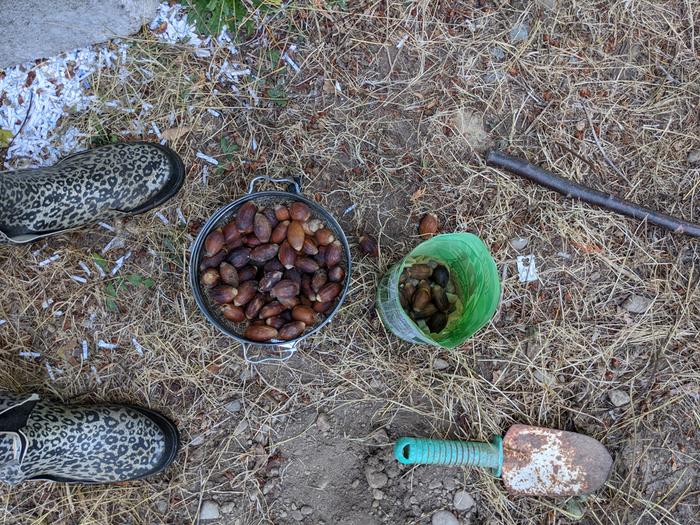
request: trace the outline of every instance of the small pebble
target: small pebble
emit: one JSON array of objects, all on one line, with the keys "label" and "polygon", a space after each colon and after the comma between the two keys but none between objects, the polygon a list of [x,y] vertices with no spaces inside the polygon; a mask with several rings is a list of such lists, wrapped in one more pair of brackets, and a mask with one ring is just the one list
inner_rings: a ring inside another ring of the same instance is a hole
[{"label": "small pebble", "polygon": [[449,363],[446,361],[440,358],[436,358],[433,362],[433,368],[436,370],[443,370],[449,368]]},{"label": "small pebble", "polygon": [[687,162],[690,164],[695,164],[700,163],[700,149],[698,149],[690,152],[687,157]]},{"label": "small pebble", "polygon": [[453,505],[456,510],[461,511],[467,511],[474,507],[475,501],[473,497],[467,492],[463,490],[460,490],[455,493],[453,500]]},{"label": "small pebble", "polygon": [[455,516],[451,512],[442,510],[444,511],[439,511],[433,514],[431,521],[432,525],[459,525],[459,522]]},{"label": "small pebble", "polygon": [[429,489],[434,490],[439,488],[442,487],[442,482],[439,480],[435,480],[431,482],[430,483],[428,487]]},{"label": "small pebble", "polygon": [[373,492],[373,499],[376,500],[381,500],[384,498],[384,494],[381,490],[377,489],[374,489]]},{"label": "small pebble", "polygon": [[388,481],[388,477],[385,473],[381,472],[367,472],[366,476],[368,484],[371,488],[376,489],[386,486]]},{"label": "small pebble", "polygon": [[313,509],[311,506],[305,505],[306,506],[302,506],[300,510],[303,515],[310,515],[313,513]]},{"label": "small pebble", "polygon": [[233,432],[233,435],[236,436],[241,434],[248,430],[249,426],[248,422],[245,420],[241,420],[236,427]]},{"label": "small pebble", "polygon": [[205,441],[205,439],[203,435],[197,435],[199,436],[195,436],[190,442],[190,446],[197,446],[202,445]]},{"label": "small pebble", "polygon": [[167,512],[169,506],[167,501],[165,500],[158,500],[155,505],[156,508],[159,513],[163,514]]},{"label": "small pebble", "polygon": [[225,410],[230,413],[234,413],[238,412],[242,408],[242,404],[240,400],[233,400],[226,404],[224,407]]},{"label": "small pebble", "polygon": [[645,297],[640,296],[632,294],[628,297],[622,305],[624,309],[632,313],[636,313],[641,314],[646,312],[649,308],[651,306],[652,300]]},{"label": "small pebble", "polygon": [[221,507],[221,512],[224,514],[229,514],[233,513],[236,509],[236,504],[233,502],[226,502],[228,503],[224,503]]},{"label": "small pebble", "polygon": [[331,425],[327,414],[323,412],[320,412],[317,417],[316,421],[316,425],[320,432],[326,433],[331,429]]},{"label": "small pebble", "polygon": [[509,39],[511,43],[515,43],[523,41],[527,39],[529,34],[529,28],[527,24],[523,22],[515,24],[509,33]]},{"label": "small pebble", "polygon": [[263,487],[262,490],[263,495],[266,495],[270,493],[275,487],[277,483],[277,479],[271,479],[267,481],[266,482]]},{"label": "small pebble", "polygon": [[292,510],[291,517],[296,521],[302,521],[304,518],[304,516],[300,510],[294,510],[293,512]]},{"label": "small pebble", "polygon": [[443,483],[446,490],[450,492],[456,489],[457,485],[457,480],[454,478],[447,478]]},{"label": "small pebble", "polygon": [[212,500],[208,500],[203,502],[200,510],[200,514],[199,518],[203,521],[208,520],[214,520],[220,518],[220,508],[219,504]]},{"label": "small pebble", "polygon": [[523,250],[529,244],[529,240],[527,238],[521,237],[511,239],[510,244],[512,248],[518,251]]},{"label": "small pebble", "polygon": [[612,390],[607,394],[610,400],[614,406],[619,407],[623,406],[629,403],[631,399],[629,395],[625,392],[621,390]]}]

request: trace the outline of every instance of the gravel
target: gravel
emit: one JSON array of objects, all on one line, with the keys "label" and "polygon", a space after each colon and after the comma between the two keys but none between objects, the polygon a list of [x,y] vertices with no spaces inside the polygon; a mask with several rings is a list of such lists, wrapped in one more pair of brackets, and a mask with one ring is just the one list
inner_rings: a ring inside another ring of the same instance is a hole
[{"label": "gravel", "polygon": [[310,515],[313,513],[313,509],[312,507],[308,505],[303,505],[300,510],[303,515]]},{"label": "gravel", "polygon": [[374,489],[378,489],[383,487],[387,485],[388,480],[388,476],[382,472],[368,472],[366,475],[367,481],[370,487]]},{"label": "gravel", "polygon": [[529,25],[523,22],[515,24],[509,33],[509,39],[511,43],[516,43],[527,40],[529,33]]},{"label": "gravel", "polygon": [[695,164],[700,163],[700,149],[699,149],[692,151],[688,154],[687,159],[688,163],[691,164]]},{"label": "gravel", "polygon": [[467,491],[461,490],[455,493],[453,500],[453,505],[456,510],[461,511],[467,511],[471,509],[475,506],[475,501],[473,497]]},{"label": "gravel", "polygon": [[614,406],[619,407],[623,406],[629,403],[631,399],[629,395],[625,392],[621,390],[612,390],[607,394],[610,400]]},{"label": "gravel", "polygon": [[646,312],[649,308],[653,300],[641,296],[635,295],[630,295],[625,301],[622,305],[624,309],[632,313],[636,313],[641,314]]},{"label": "gravel", "polygon": [[320,432],[324,433],[330,431],[332,427],[329,418],[327,414],[323,412],[320,412],[317,417],[316,421],[316,425]]},{"label": "gravel", "polygon": [[444,511],[439,511],[433,514],[431,521],[432,525],[459,525],[459,522],[455,516],[451,512],[442,510]]},{"label": "gravel", "polygon": [[231,413],[235,413],[241,410],[242,406],[242,404],[240,400],[236,399],[236,400],[231,401],[224,406],[224,408],[227,412]]},{"label": "gravel", "polygon": [[436,370],[443,370],[449,368],[449,363],[446,361],[440,358],[436,358],[433,362],[433,368]]},{"label": "gravel", "polygon": [[524,248],[528,246],[529,242],[530,241],[526,238],[522,237],[513,238],[510,242],[511,247],[517,251],[523,250]]},{"label": "gravel", "polygon": [[200,511],[199,519],[203,521],[208,520],[214,520],[220,518],[220,507],[218,503],[211,500],[203,501]]},{"label": "gravel", "polygon": [[233,432],[233,435],[237,436],[238,435],[242,434],[248,430],[249,426],[248,422],[245,420],[241,420],[236,427]]}]

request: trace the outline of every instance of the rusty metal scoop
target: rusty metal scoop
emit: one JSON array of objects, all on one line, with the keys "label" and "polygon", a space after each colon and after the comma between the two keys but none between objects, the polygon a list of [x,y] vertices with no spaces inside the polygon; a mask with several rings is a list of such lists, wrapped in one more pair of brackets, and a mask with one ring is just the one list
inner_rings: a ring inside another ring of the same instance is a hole
[{"label": "rusty metal scoop", "polygon": [[394,454],[397,460],[405,464],[427,464],[477,466],[491,469],[496,477],[501,477],[508,491],[514,494],[536,496],[570,496],[588,494],[601,488],[607,479],[612,463],[612,457],[600,442],[588,436],[576,433],[517,424],[511,427],[503,438],[497,435],[491,443],[439,440],[404,437],[397,441],[394,448]]}]

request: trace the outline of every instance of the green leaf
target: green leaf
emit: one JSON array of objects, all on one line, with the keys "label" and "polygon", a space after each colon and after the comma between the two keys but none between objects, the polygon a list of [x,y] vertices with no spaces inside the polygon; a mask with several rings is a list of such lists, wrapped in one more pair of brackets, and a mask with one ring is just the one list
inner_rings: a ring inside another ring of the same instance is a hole
[{"label": "green leaf", "polygon": [[155,284],[155,281],[151,278],[145,278],[142,283],[144,287],[148,288],[152,288]]},{"label": "green leaf", "polygon": [[9,146],[11,142],[13,137],[13,133],[12,132],[8,130],[0,129],[0,147],[7,147]]},{"label": "green leaf", "polygon": [[286,97],[284,93],[281,89],[273,87],[268,89],[268,95],[275,104],[280,107],[284,107],[287,105],[287,101]]},{"label": "green leaf", "polygon": [[271,49],[269,52],[269,59],[273,67],[276,67],[279,63],[281,56],[281,52],[277,49]]},{"label": "green leaf", "polygon": [[141,275],[137,274],[131,274],[127,276],[127,278],[128,282],[135,286],[136,286],[140,285],[143,281],[143,277]]},{"label": "green leaf", "polygon": [[96,253],[92,253],[92,258],[95,264],[101,268],[102,270],[107,271],[108,269],[108,264],[106,260],[100,255]]},{"label": "green leaf", "polygon": [[107,298],[105,302],[106,306],[108,310],[114,312],[118,312],[119,310],[118,306],[115,300],[110,298]]},{"label": "green leaf", "polygon": [[107,285],[105,289],[105,293],[110,297],[112,297],[116,298],[117,296],[117,292],[113,284],[111,284],[111,283]]}]

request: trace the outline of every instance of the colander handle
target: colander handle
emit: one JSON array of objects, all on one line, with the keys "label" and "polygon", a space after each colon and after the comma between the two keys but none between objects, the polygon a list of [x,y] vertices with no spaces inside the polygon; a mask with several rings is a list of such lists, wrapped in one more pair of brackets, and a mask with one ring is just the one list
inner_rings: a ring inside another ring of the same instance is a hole
[{"label": "colander handle", "polygon": [[284,362],[291,358],[298,349],[298,341],[293,343],[276,345],[282,350],[282,355],[279,357],[266,357],[258,359],[252,358],[248,355],[249,350],[258,345],[247,343],[241,343],[243,350],[244,358],[247,363],[255,365],[276,362]]},{"label": "colander handle", "polygon": [[256,183],[260,182],[265,181],[273,183],[284,183],[288,184],[287,192],[299,194],[301,193],[301,185],[299,177],[289,178],[276,178],[265,176],[257,176],[251,180],[248,190],[248,194],[255,193],[255,187]]}]

